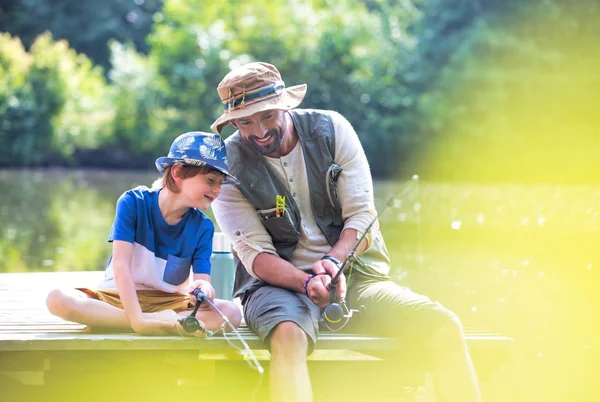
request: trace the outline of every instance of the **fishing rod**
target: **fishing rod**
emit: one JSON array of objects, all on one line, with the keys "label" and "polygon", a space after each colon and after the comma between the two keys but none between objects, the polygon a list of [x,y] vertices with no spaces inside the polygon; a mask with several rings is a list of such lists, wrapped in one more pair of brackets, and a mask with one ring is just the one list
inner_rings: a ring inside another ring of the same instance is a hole
[{"label": "fishing rod", "polygon": [[225,330],[223,330],[223,335],[228,344],[240,352],[240,353],[249,364],[250,367],[257,370],[262,375],[265,371],[258,361],[249,346],[237,330],[234,325],[232,325],[228,318],[206,295],[201,289],[197,288],[192,293],[196,299],[195,307],[190,315],[180,319],[178,321],[186,332],[191,333],[201,330],[205,332],[208,336],[212,336],[215,332],[206,329],[202,323],[196,318],[196,314],[201,303],[206,302],[223,320],[222,328],[227,324],[237,337],[242,344],[244,348],[242,349],[232,343],[227,336]]},{"label": "fishing rod", "polygon": [[[337,292],[339,285],[339,279],[349,262],[355,258],[355,253],[359,246],[366,237],[375,223],[385,210],[391,205],[396,198],[402,196],[412,184],[418,182],[418,175],[413,175],[412,180],[405,183],[398,193],[391,197],[383,208],[379,211],[341,264],[339,264],[339,269],[333,277],[328,287],[329,292],[330,304],[324,307],[321,319],[321,321],[330,331],[339,331],[348,323],[353,314],[359,310],[349,309],[344,298],[337,299]],[[346,321],[340,326],[336,327],[345,317]]]}]

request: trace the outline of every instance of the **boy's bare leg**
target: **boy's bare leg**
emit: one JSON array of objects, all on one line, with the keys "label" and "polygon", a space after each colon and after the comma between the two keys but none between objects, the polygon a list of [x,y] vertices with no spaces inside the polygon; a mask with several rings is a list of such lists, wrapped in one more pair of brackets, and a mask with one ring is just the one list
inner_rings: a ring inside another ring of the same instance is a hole
[{"label": "boy's bare leg", "polygon": [[[132,329],[129,321],[123,309],[118,308],[96,299],[91,298],[86,294],[76,289],[55,289],[49,293],[46,301],[48,309],[52,314],[69,321],[77,322],[83,324],[94,327],[112,328],[119,329]],[[143,314],[149,318],[153,318],[162,320],[175,322],[178,317],[176,313],[172,310],[167,310],[159,312]]]},{"label": "boy's bare leg", "polygon": [[[196,314],[196,318],[204,323],[205,326],[208,330],[215,331],[221,328],[223,321],[222,317],[217,313],[206,303],[202,303]],[[234,327],[239,327],[242,317],[240,309],[235,303],[228,301],[219,299],[215,299],[213,302],[216,306],[229,320]],[[181,312],[180,311],[179,316],[188,316],[193,310]],[[231,330],[227,325],[223,328],[226,332]]]}]

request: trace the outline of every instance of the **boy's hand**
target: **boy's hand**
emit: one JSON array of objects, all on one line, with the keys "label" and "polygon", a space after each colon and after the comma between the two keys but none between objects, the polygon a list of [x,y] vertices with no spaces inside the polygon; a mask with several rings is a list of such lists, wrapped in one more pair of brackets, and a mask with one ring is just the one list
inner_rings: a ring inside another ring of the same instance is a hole
[{"label": "boy's hand", "polygon": [[206,296],[210,301],[214,301],[215,295],[215,291],[212,285],[208,281],[204,280],[196,280],[186,289],[186,293],[190,294],[195,300],[193,293],[194,289],[200,289]]}]

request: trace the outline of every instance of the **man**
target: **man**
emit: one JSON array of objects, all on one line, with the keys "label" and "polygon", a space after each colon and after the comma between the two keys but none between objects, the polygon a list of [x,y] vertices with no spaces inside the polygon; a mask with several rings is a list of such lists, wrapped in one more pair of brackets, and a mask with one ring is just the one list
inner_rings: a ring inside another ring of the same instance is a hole
[{"label": "man", "polygon": [[[247,324],[266,343],[271,353],[270,388],[272,401],[307,401],[313,399],[306,359],[317,340],[321,308],[330,303],[328,287],[340,264],[348,255],[376,216],[372,180],[367,160],[358,138],[350,123],[338,113],[331,111],[295,109],[306,95],[306,84],[286,88],[277,69],[267,63],[249,63],[226,74],[217,89],[225,111],[210,128],[219,133],[225,125],[232,124],[237,130],[226,142],[229,169],[239,179],[239,185],[224,186],[220,197],[213,205],[215,218],[232,243],[238,262],[235,287],[236,295],[241,297]],[[439,400],[468,402],[480,399],[475,375],[458,318],[439,304],[394,283],[389,279],[390,261],[379,227],[375,224],[356,250],[354,259],[338,282],[337,297],[345,297],[350,308],[366,307],[357,320],[351,319],[347,327],[353,331],[382,336],[395,337],[419,346],[433,355]]]}]

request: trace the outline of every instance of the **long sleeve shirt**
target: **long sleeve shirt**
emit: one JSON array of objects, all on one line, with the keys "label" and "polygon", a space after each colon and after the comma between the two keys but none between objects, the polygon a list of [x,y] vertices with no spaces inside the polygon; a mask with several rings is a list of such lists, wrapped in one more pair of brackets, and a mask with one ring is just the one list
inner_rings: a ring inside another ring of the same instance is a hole
[{"label": "long sleeve shirt", "polygon": [[[343,169],[338,181],[338,198],[341,206],[345,229],[356,229],[360,236],[367,228],[376,214],[374,203],[372,179],[368,162],[355,130],[345,118],[337,113],[332,113],[332,117],[335,134],[335,162]],[[307,176],[302,147],[298,142],[290,153],[279,158],[272,158],[263,156],[268,166],[288,188],[300,210],[301,220],[299,241],[292,255],[291,263],[299,269],[307,271],[311,269],[313,263],[329,252],[331,246],[317,224],[311,208]],[[221,229],[231,241],[233,248],[250,274],[256,278],[253,267],[254,259],[262,252],[277,254],[271,238],[262,224],[254,206],[250,204],[238,188],[233,185],[224,185],[221,193],[212,206],[215,217]]]}]

